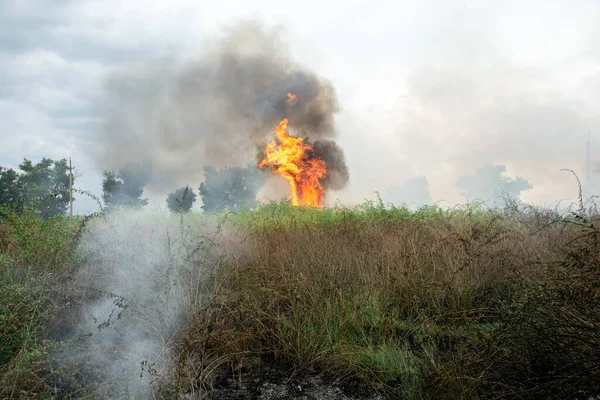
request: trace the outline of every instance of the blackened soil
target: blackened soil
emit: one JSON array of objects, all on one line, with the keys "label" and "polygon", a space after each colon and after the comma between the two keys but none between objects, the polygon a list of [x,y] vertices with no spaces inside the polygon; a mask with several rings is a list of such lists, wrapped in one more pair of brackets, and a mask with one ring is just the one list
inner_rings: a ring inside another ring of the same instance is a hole
[{"label": "blackened soil", "polygon": [[280,365],[272,365],[243,372],[238,375],[229,374],[220,376],[213,384],[214,391],[206,398],[212,400],[239,400],[246,399],[269,400],[279,399],[284,400],[300,399],[305,400],[385,400],[387,397],[368,388],[366,384],[362,382],[349,380],[326,372],[295,371]]}]

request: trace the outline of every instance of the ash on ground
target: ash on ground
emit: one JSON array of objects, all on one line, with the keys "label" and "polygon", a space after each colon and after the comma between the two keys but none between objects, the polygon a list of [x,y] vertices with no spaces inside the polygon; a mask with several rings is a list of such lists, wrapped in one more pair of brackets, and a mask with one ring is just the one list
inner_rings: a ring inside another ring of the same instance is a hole
[{"label": "ash on ground", "polygon": [[212,400],[240,400],[244,399],[267,400],[382,400],[388,399],[383,394],[369,393],[364,385],[359,382],[350,382],[341,378],[328,374],[309,372],[301,372],[273,366],[264,368],[260,371],[247,371],[238,376],[229,374],[216,380],[213,390],[206,398]]}]

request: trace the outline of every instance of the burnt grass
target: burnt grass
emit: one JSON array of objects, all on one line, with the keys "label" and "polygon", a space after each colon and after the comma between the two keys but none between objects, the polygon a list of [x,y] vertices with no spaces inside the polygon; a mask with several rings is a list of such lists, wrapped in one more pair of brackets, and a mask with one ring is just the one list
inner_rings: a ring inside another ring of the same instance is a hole
[{"label": "burnt grass", "polygon": [[269,400],[273,399],[341,400],[384,399],[385,397],[359,379],[348,377],[325,371],[298,370],[295,366],[270,358],[261,361],[261,365],[242,369],[235,374],[224,369],[220,371],[215,380],[211,391],[207,393],[207,399],[231,400],[258,399]]},{"label": "burnt grass", "polygon": [[[185,272],[175,292],[183,305],[163,347],[161,367],[142,361],[131,376],[144,375],[148,385],[147,398],[184,399],[588,399],[600,395],[600,242],[597,213],[582,208],[564,213],[517,204],[495,211],[472,205],[450,209],[428,206],[416,211],[369,202],[354,208],[307,209],[272,203],[258,209],[211,216],[199,214],[169,215],[147,214],[148,227],[160,227],[163,220],[173,221],[179,230],[168,237],[168,250],[173,253],[179,234],[181,257],[169,256],[169,267]],[[83,251],[78,244],[82,229],[93,229],[94,218],[83,224],[62,219],[43,221],[28,212],[21,214],[5,212],[0,220],[0,302],[0,398],[136,398],[128,390],[129,375],[115,376],[113,365],[89,362],[94,352],[111,350],[104,360],[122,361],[121,342],[110,348],[97,344],[119,332],[119,322],[145,312],[125,293],[101,291],[93,284],[81,286],[81,272],[102,261],[106,247]],[[104,298],[114,302],[115,313],[109,320],[98,320],[95,332],[82,326],[82,309]],[[219,229],[209,236],[195,237],[188,231],[209,221]],[[156,337],[142,322],[134,328],[136,337],[164,340],[165,334]],[[160,295],[155,306],[161,319],[171,309]]]}]

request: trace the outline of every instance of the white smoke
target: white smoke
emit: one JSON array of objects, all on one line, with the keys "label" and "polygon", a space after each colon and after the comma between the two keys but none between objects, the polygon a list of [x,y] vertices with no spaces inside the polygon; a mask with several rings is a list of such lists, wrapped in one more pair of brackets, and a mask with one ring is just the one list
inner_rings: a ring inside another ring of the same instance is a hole
[{"label": "white smoke", "polygon": [[94,390],[96,395],[102,398],[150,398],[171,381],[173,360],[178,355],[173,351],[182,337],[190,314],[208,297],[210,290],[208,283],[214,263],[226,253],[221,239],[225,239],[220,224],[198,215],[180,217],[172,214],[150,213],[122,210],[94,220],[82,239],[82,266],[74,280],[76,286],[84,293],[74,337],[70,344],[55,357],[62,368],[71,365],[78,370],[77,385]]}]

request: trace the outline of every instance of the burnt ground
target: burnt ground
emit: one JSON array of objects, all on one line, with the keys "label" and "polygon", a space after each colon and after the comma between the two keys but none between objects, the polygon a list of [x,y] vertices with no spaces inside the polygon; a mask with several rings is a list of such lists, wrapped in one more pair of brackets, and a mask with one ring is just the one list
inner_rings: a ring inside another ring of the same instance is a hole
[{"label": "burnt ground", "polygon": [[213,392],[206,398],[212,400],[240,400],[244,399],[271,400],[279,399],[284,400],[381,400],[388,399],[384,395],[368,390],[363,382],[350,380],[329,373],[292,370],[283,366],[274,365],[244,372],[237,376],[230,374],[222,376],[214,382]]}]

